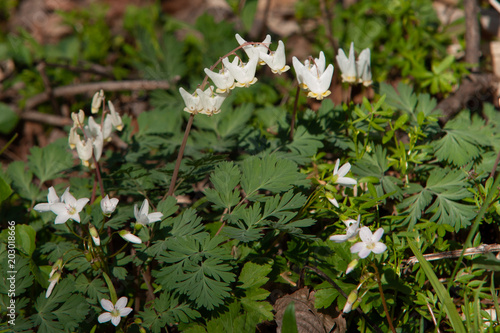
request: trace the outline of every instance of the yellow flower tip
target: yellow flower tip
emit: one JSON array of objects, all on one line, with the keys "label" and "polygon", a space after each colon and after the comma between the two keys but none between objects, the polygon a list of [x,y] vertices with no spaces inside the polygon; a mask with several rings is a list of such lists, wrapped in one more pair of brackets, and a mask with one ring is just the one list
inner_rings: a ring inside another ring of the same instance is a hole
[{"label": "yellow flower tip", "polygon": [[76,147],[76,145],[74,144],[69,144],[70,149],[75,149]]},{"label": "yellow flower tip", "polygon": [[115,128],[119,131],[122,131],[123,127],[123,125],[119,125]]},{"label": "yellow flower tip", "polygon": [[371,80],[367,81],[363,81],[363,85],[366,87],[370,87],[368,86],[372,85],[373,81]]}]

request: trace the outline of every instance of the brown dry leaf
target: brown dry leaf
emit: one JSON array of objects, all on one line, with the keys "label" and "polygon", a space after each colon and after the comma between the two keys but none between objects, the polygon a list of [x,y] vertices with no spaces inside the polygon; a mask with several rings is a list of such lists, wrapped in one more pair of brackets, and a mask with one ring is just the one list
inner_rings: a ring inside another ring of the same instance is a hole
[{"label": "brown dry leaf", "polygon": [[274,305],[274,309],[276,312],[275,319],[278,326],[277,333],[281,333],[282,321],[284,313],[290,302],[294,302],[295,306],[295,311],[298,333],[324,333],[331,332],[342,333],[346,332],[346,327],[345,320],[341,313],[339,313],[336,319],[327,314],[321,313],[316,310],[314,306],[315,301],[314,292],[305,287],[305,288],[300,289],[290,295],[286,295],[276,301]]}]

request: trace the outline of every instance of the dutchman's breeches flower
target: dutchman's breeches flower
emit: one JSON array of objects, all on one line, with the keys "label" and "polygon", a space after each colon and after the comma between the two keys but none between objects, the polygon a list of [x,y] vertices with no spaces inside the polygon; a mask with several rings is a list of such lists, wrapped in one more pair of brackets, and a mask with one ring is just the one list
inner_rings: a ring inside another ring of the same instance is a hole
[{"label": "dutchman's breeches flower", "polygon": [[50,210],[52,204],[59,203],[64,201],[65,197],[69,191],[69,187],[67,187],[62,196],[59,198],[53,186],[52,186],[48,189],[47,202],[48,203],[40,203],[36,205],[35,205],[33,209],[39,212],[47,212],[51,210],[51,208]]},{"label": "dutchman's breeches flower", "polygon": [[360,220],[360,216],[359,214],[357,219],[358,220],[350,219],[343,221],[346,226],[346,234],[344,235],[331,235],[329,239],[337,243],[341,243],[354,238],[358,235],[359,229]]},{"label": "dutchman's breeches flower", "polygon": [[373,83],[372,79],[371,66],[371,60],[370,49],[366,48],[359,54],[357,63],[357,73],[359,77],[358,82],[363,84],[363,85],[367,87],[371,85]]},{"label": "dutchman's breeches flower", "polygon": [[207,68],[204,69],[206,74],[213,82],[217,88],[216,93],[224,93],[228,92],[233,89],[234,89],[235,85],[235,79],[227,68],[224,68],[219,71],[219,73],[214,72]]},{"label": "dutchman's breeches flower", "polygon": [[278,42],[278,46],[276,50],[270,54],[264,53],[260,53],[260,57],[270,68],[273,73],[281,75],[283,73],[289,70],[290,68],[286,63],[285,48],[283,43],[281,40]]},{"label": "dutchman's breeches flower", "polygon": [[220,109],[224,100],[227,97],[228,93],[222,94],[215,94],[213,85],[204,91],[197,89],[196,92],[200,98],[202,107],[202,110],[198,113],[201,113],[210,116],[214,114],[220,113]]},{"label": "dutchman's breeches flower", "polygon": [[349,171],[351,167],[350,163],[348,162],[343,165],[339,170],[339,167],[340,159],[337,159],[334,170],[333,175],[334,176],[332,180],[333,183],[345,186],[351,187],[357,184],[357,181],[354,179],[349,177],[345,177],[345,176]]},{"label": "dutchman's breeches flower", "polygon": [[[269,49],[268,50],[270,43],[271,45],[271,36],[268,34],[264,40],[261,43],[257,44],[252,44],[244,46],[243,45],[243,50],[245,51],[249,58],[251,58],[255,56],[260,57],[261,53],[267,54]],[[242,38],[239,34],[236,34],[235,37],[239,44],[242,45],[248,42]],[[264,64],[264,59],[260,59],[263,60],[258,63],[260,64]]]},{"label": "dutchman's breeches flower", "polygon": [[357,83],[358,79],[358,75],[356,65],[355,55],[354,44],[355,43],[351,42],[349,54],[349,58],[347,58],[343,50],[344,49],[339,48],[338,53],[336,57],[338,64],[342,73],[342,78],[343,82],[352,83]]},{"label": "dutchman's breeches flower", "polygon": [[320,52],[319,58],[307,60],[303,64],[295,57],[292,58],[293,65],[296,73],[297,79],[301,88],[309,91],[307,96],[321,100],[331,94],[329,90],[333,76],[334,68],[331,64],[325,69],[326,63],[324,53]]},{"label": "dutchman's breeches flower", "polygon": [[223,64],[230,72],[237,82],[235,86],[242,87],[248,87],[258,81],[255,76],[256,68],[259,57],[258,55],[252,55],[247,63],[239,63],[239,61],[236,57],[235,61],[231,62],[226,58],[222,59]]},{"label": "dutchman's breeches flower", "polygon": [[196,92],[192,94],[191,94],[181,87],[179,91],[184,101],[186,106],[183,110],[189,113],[194,114],[195,114],[199,113],[202,109],[201,100],[197,93]]}]

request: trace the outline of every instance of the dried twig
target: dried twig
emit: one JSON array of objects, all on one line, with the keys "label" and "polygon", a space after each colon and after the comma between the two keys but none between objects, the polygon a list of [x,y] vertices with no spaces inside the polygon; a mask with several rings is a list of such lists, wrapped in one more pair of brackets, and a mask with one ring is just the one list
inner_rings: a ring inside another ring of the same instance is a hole
[{"label": "dried twig", "polygon": [[[64,97],[87,93],[93,93],[102,89],[107,92],[111,91],[136,90],[145,90],[168,89],[172,86],[168,81],[145,80],[135,80],[131,81],[109,81],[86,83],[58,87],[53,89],[53,97]],[[49,93],[45,92],[32,97],[26,101],[25,110],[33,109],[38,105],[47,101],[50,99]]]},{"label": "dried twig", "polygon": [[[467,248],[464,253],[464,255],[469,255],[482,254],[494,252],[500,252],[500,244],[483,244],[477,247]],[[438,253],[428,254],[424,255],[424,257],[427,261],[442,260],[440,259],[455,258],[460,257],[463,250],[461,248],[460,250],[448,251]],[[408,265],[412,265],[419,262],[417,258],[414,256],[402,262]]]}]

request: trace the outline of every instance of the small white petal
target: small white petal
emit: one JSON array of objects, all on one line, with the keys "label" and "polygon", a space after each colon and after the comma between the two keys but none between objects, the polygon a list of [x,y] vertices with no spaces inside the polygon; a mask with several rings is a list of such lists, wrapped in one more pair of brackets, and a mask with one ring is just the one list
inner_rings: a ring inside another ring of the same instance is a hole
[{"label": "small white petal", "polygon": [[115,316],[117,317],[112,316],[111,321],[114,326],[118,326],[119,322],[120,324],[121,318],[120,316]]},{"label": "small white petal", "polygon": [[101,305],[103,309],[109,312],[113,311],[114,310],[114,306],[112,302],[109,300],[105,299],[101,299],[100,302]]},{"label": "small white petal", "polygon": [[125,317],[133,311],[133,309],[129,307],[126,307],[120,310],[120,315],[121,317]]},{"label": "small white petal", "polygon": [[104,323],[110,321],[112,317],[110,312],[106,312],[101,314],[100,314],[98,318],[98,322],[100,323]]},{"label": "small white petal", "polygon": [[116,309],[120,311],[122,309],[126,307],[128,300],[128,298],[124,296],[117,301],[114,307]]},{"label": "small white petal", "polygon": [[371,238],[372,242],[378,242],[382,237],[384,233],[384,232],[383,228],[378,228],[380,229],[377,229]]}]

